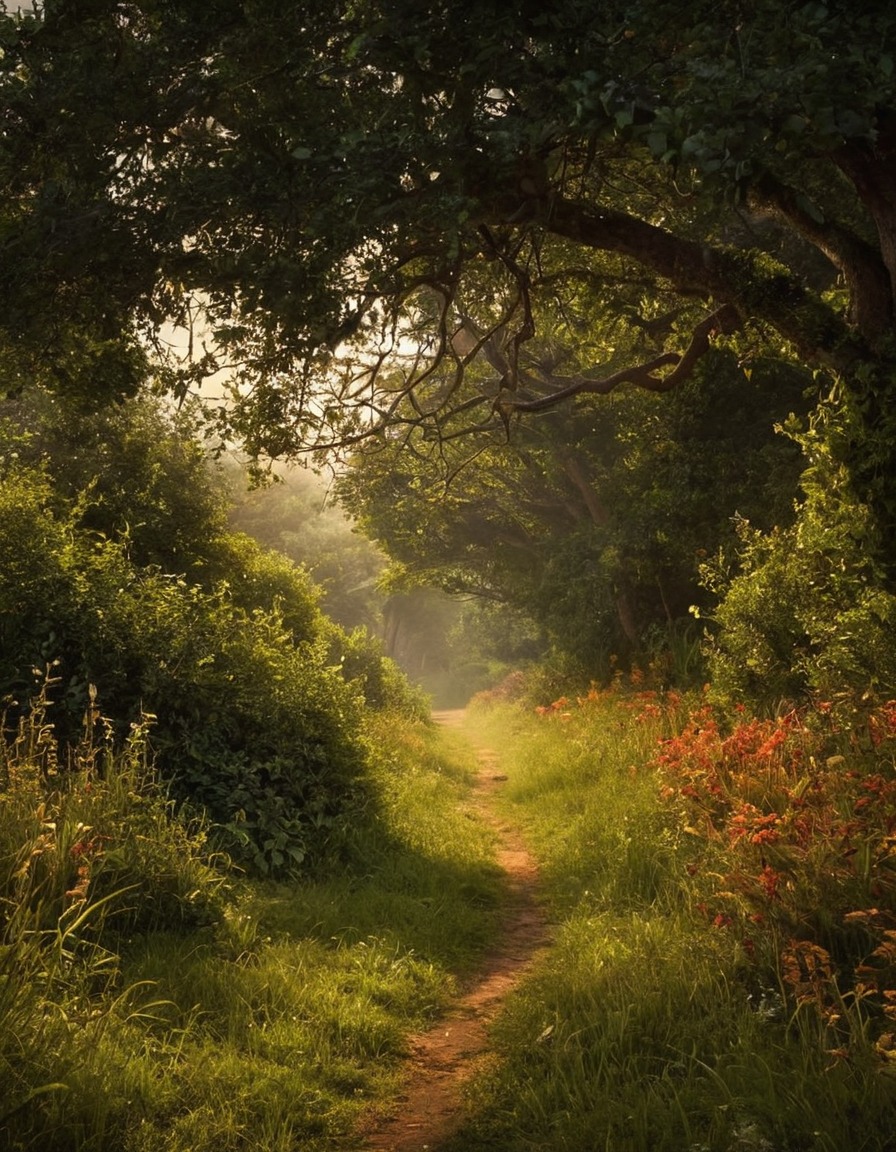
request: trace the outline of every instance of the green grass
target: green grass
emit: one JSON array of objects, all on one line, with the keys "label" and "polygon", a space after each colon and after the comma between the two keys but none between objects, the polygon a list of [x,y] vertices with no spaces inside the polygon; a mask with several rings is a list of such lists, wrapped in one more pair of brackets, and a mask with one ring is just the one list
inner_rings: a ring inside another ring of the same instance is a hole
[{"label": "green grass", "polygon": [[474,716],[482,737],[503,750],[502,766],[510,778],[503,795],[508,817],[522,824],[541,863],[547,907],[557,926],[552,950],[505,1009],[493,1032],[495,1056],[470,1092],[470,1118],[450,1150],[660,1152],[833,1152],[845,1148],[882,1152],[896,1147],[896,1080],[868,1044],[852,1043],[848,1059],[839,1056],[836,1031],[826,1033],[811,1005],[787,1006],[773,975],[758,973],[735,935],[714,926],[693,907],[688,871],[694,838],[675,825],[674,813],[660,802],[658,782],[646,765],[668,720],[608,698],[598,706],[540,718],[505,705]]},{"label": "green grass", "polygon": [[[407,1032],[433,1018],[491,938],[501,893],[491,834],[464,807],[472,772],[470,753],[425,725],[382,716],[372,720],[365,800],[328,867],[314,877],[278,884],[242,880],[209,855],[207,827],[178,816],[149,773],[142,745],[64,775],[46,758],[36,763],[34,731],[25,733],[9,754],[0,799],[0,848],[3,938],[0,953],[0,1146],[30,1152],[308,1152],[347,1143],[363,1109],[393,1091]],[[53,753],[51,730],[43,725],[44,747]]]},{"label": "green grass", "polygon": [[502,763],[510,778],[501,795],[508,816],[526,826],[531,844],[539,859],[544,889],[555,909],[565,913],[583,903],[589,908],[621,910],[679,898],[675,860],[681,834],[657,803],[655,778],[643,766],[656,741],[654,730],[632,723],[630,714],[607,714],[601,725],[575,727],[555,720],[534,722],[513,713],[482,733],[493,745],[503,749]]},{"label": "green grass", "polygon": [[[27,1152],[286,1152],[352,1149],[362,1113],[394,1094],[408,1032],[432,1019],[472,971],[495,933],[503,898],[492,836],[467,802],[475,758],[462,737],[397,717],[371,718],[367,775],[356,811],[318,874],[288,883],[250,882],[213,854],[208,825],[176,812],[152,776],[140,731],[121,755],[85,747],[73,772],[60,772],[50,730],[37,707],[0,765],[0,1147]],[[500,751],[509,780],[498,796],[507,820],[520,824],[542,867],[543,897],[555,929],[552,945],[493,1026],[494,1053],[470,1088],[469,1119],[449,1152],[834,1152],[894,1152],[896,1081],[872,1001],[842,996],[839,1019],[796,1002],[763,948],[749,956],[741,935],[701,909],[714,864],[734,851],[727,840],[714,845],[683,822],[681,804],[665,802],[650,757],[678,717],[649,698],[607,695],[537,716],[506,705],[477,716],[478,738]]]}]

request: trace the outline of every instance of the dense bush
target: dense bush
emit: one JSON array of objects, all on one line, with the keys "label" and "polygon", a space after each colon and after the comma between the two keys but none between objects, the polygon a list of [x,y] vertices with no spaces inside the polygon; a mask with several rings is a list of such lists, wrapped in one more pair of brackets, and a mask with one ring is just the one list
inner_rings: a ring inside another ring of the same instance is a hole
[{"label": "dense bush", "polygon": [[428,698],[422,689],[411,685],[396,663],[384,655],[381,643],[364,629],[356,629],[349,633],[332,625],[328,631],[330,649],[346,680],[360,691],[367,707],[377,710],[389,710],[403,713],[410,718],[421,719],[428,717],[430,711]]},{"label": "dense bush", "polygon": [[122,732],[145,712],[154,714],[153,738],[162,772],[171,779],[176,793],[202,804],[259,866],[280,867],[301,862],[321,842],[345,800],[360,758],[358,704],[355,692],[330,662],[326,641],[315,635],[316,608],[310,595],[305,598],[305,637],[296,639],[304,578],[296,572],[290,606],[294,629],[288,628],[277,606],[252,610],[238,606],[224,581],[210,591],[153,568],[135,568],[124,544],[81,531],[73,517],[57,520],[40,502],[47,489],[42,477],[22,472],[0,483],[0,513],[15,523],[18,552],[35,576],[27,580],[16,563],[0,566],[0,601],[4,606],[4,691],[25,700],[33,687],[33,670],[50,659],[59,660],[57,699],[53,716],[60,738],[75,741],[93,684],[102,710]]},{"label": "dense bush", "polygon": [[51,483],[55,508],[64,510],[76,501],[81,527],[127,543],[129,558],[139,566],[154,564],[169,573],[181,573],[199,581],[206,574],[208,545],[226,529],[226,486],[218,469],[212,467],[199,437],[200,426],[185,407],[174,416],[149,395],[137,396],[124,405],[110,405],[99,410],[84,409],[32,387],[14,398],[0,399],[0,455],[4,470],[13,462],[43,470]]},{"label": "dense bush", "polygon": [[721,598],[714,615],[718,630],[711,645],[710,665],[714,686],[719,693],[751,701],[767,709],[811,696],[851,703],[869,694],[884,699],[896,692],[896,599],[874,566],[875,532],[870,512],[850,492],[846,470],[836,457],[845,417],[832,407],[821,410],[806,433],[791,432],[803,445],[809,463],[802,481],[805,493],[793,526],[761,534],[742,522],[739,568],[735,575],[707,569],[707,580]]},{"label": "dense bush", "polygon": [[[362,703],[365,693],[373,706],[401,704],[419,712],[422,705],[365,636],[348,636],[320,614],[317,590],[303,570],[244,535],[226,532],[213,483],[198,466],[199,448],[162,413],[146,402],[136,405],[130,424],[125,413],[105,414],[95,426],[75,413],[71,425],[82,428],[86,450],[77,454],[55,403],[46,424],[27,430],[8,417],[0,429],[0,514],[6,527],[0,545],[0,694],[25,706],[49,663],[56,669],[51,719],[61,743],[77,743],[94,690],[98,706],[121,736],[150,713],[158,764],[176,796],[202,805],[225,834],[228,850],[264,871],[292,868],[319,854],[349,809],[362,756]],[[173,472],[197,494],[189,525],[179,522],[178,486],[164,472],[169,461]],[[132,518],[124,485],[133,462],[135,473]],[[74,453],[71,470],[48,449]]]}]

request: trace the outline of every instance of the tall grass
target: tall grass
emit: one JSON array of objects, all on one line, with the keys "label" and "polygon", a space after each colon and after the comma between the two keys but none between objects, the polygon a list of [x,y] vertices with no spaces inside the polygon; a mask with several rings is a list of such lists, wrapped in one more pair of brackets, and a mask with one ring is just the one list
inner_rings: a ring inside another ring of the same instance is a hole
[{"label": "tall grass", "polygon": [[176,811],[152,773],[143,730],[115,753],[97,721],[67,764],[61,764],[44,697],[4,742],[0,804],[0,1147],[38,1152],[277,1152],[328,1147],[348,1137],[361,1111],[392,1089],[407,1030],[433,1016],[490,937],[499,888],[490,835],[463,811],[472,766],[455,752],[440,750],[437,734],[425,724],[381,717],[371,721],[366,803],[342,846],[342,855],[317,876],[280,884],[249,882],[211,850],[208,824]]},{"label": "tall grass", "polygon": [[[670,753],[686,759],[688,725],[705,746],[708,718],[693,722],[703,703],[641,692],[610,692],[544,705],[535,713],[504,704],[477,713],[476,722],[493,744],[504,749],[509,817],[523,822],[542,865],[547,900],[558,927],[552,953],[504,1013],[495,1031],[496,1058],[471,1093],[471,1120],[453,1147],[634,1152],[787,1152],[852,1148],[879,1152],[896,1147],[896,1080],[892,1060],[893,1028],[886,1014],[885,956],[858,978],[854,970],[885,934],[859,941],[848,911],[874,885],[878,918],[893,911],[891,856],[893,809],[885,810],[880,783],[873,785],[878,833],[865,828],[866,855],[878,863],[870,877],[858,852],[792,856],[790,880],[774,898],[760,886],[737,888],[737,877],[762,873],[762,852],[777,846],[730,834],[712,836],[693,810],[692,781],[681,768],[674,788]],[[862,782],[892,777],[892,756],[884,742],[857,741],[854,731],[841,733],[844,760],[837,761],[829,730],[815,747],[816,764],[853,772],[852,804],[868,794]],[[734,738],[741,752],[752,746],[740,778],[729,772],[728,814],[743,817],[747,790],[759,818],[771,811],[756,791],[775,724],[750,746],[741,730],[748,718],[734,716],[719,741]],[[790,897],[801,906],[803,936],[786,935],[783,925],[794,909],[777,910]],[[835,929],[840,950],[812,935],[812,925]],[[775,764],[779,817],[783,759]],[[713,749],[708,760],[725,770],[721,749]],[[753,898],[775,905],[761,916]],[[844,877],[830,876],[835,855]],[[843,901],[832,904],[832,881]]]}]

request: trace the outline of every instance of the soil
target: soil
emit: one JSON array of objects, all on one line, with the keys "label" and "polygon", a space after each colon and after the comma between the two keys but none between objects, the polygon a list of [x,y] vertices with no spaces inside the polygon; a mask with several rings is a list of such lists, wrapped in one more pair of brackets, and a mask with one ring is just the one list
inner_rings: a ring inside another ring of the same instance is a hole
[{"label": "soil", "polygon": [[[507,777],[501,773],[498,755],[489,748],[477,748],[479,767],[471,800],[471,809],[494,828],[498,836],[497,860],[506,875],[506,912],[497,943],[484,958],[479,971],[454,1004],[429,1031],[411,1037],[404,1087],[392,1113],[372,1123],[362,1146],[364,1152],[435,1152],[459,1127],[464,1117],[463,1088],[488,1057],[488,1029],[503,1001],[522,978],[547,940],[546,922],[536,899],[538,879],[536,867],[517,830],[495,815],[492,799]],[[445,726],[460,727],[464,712],[438,712],[433,717]]]}]

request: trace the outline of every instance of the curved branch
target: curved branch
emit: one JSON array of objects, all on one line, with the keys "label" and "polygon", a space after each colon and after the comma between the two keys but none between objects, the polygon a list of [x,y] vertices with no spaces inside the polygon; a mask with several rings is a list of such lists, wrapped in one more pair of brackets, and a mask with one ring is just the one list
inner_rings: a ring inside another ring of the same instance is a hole
[{"label": "curved branch", "polygon": [[876,138],[874,144],[851,142],[838,149],[833,158],[841,171],[851,182],[877,229],[880,242],[881,257],[889,275],[893,296],[896,297],[896,111],[879,111],[876,127]]},{"label": "curved branch", "polygon": [[648,222],[613,209],[594,207],[555,196],[546,200],[539,225],[551,233],[584,246],[625,256],[669,281],[681,295],[712,299],[735,308],[743,322],[753,316],[763,319],[807,358],[820,361],[839,371],[848,369],[860,353],[851,329],[841,316],[812,294],[797,277],[782,267],[769,270],[766,255],[743,250],[723,251],[686,239]]},{"label": "curved branch", "polygon": [[[689,344],[684,353],[667,352],[646,363],[628,367],[599,380],[586,377],[574,378],[572,383],[548,395],[532,400],[525,400],[502,396],[495,405],[509,411],[535,413],[545,411],[566,400],[582,394],[608,394],[624,383],[629,383],[654,392],[668,392],[690,377],[700,359],[708,351],[714,334],[735,332],[742,324],[736,309],[729,305],[724,305],[694,328]],[[655,375],[660,369],[675,364],[673,370],[665,375]]]},{"label": "curved branch", "polygon": [[842,225],[834,221],[817,217],[808,210],[806,200],[795,190],[766,173],[751,186],[747,201],[751,208],[783,220],[823,253],[843,275],[849,289],[853,321],[861,332],[872,340],[891,327],[893,320],[893,299],[889,273],[879,251]]}]

